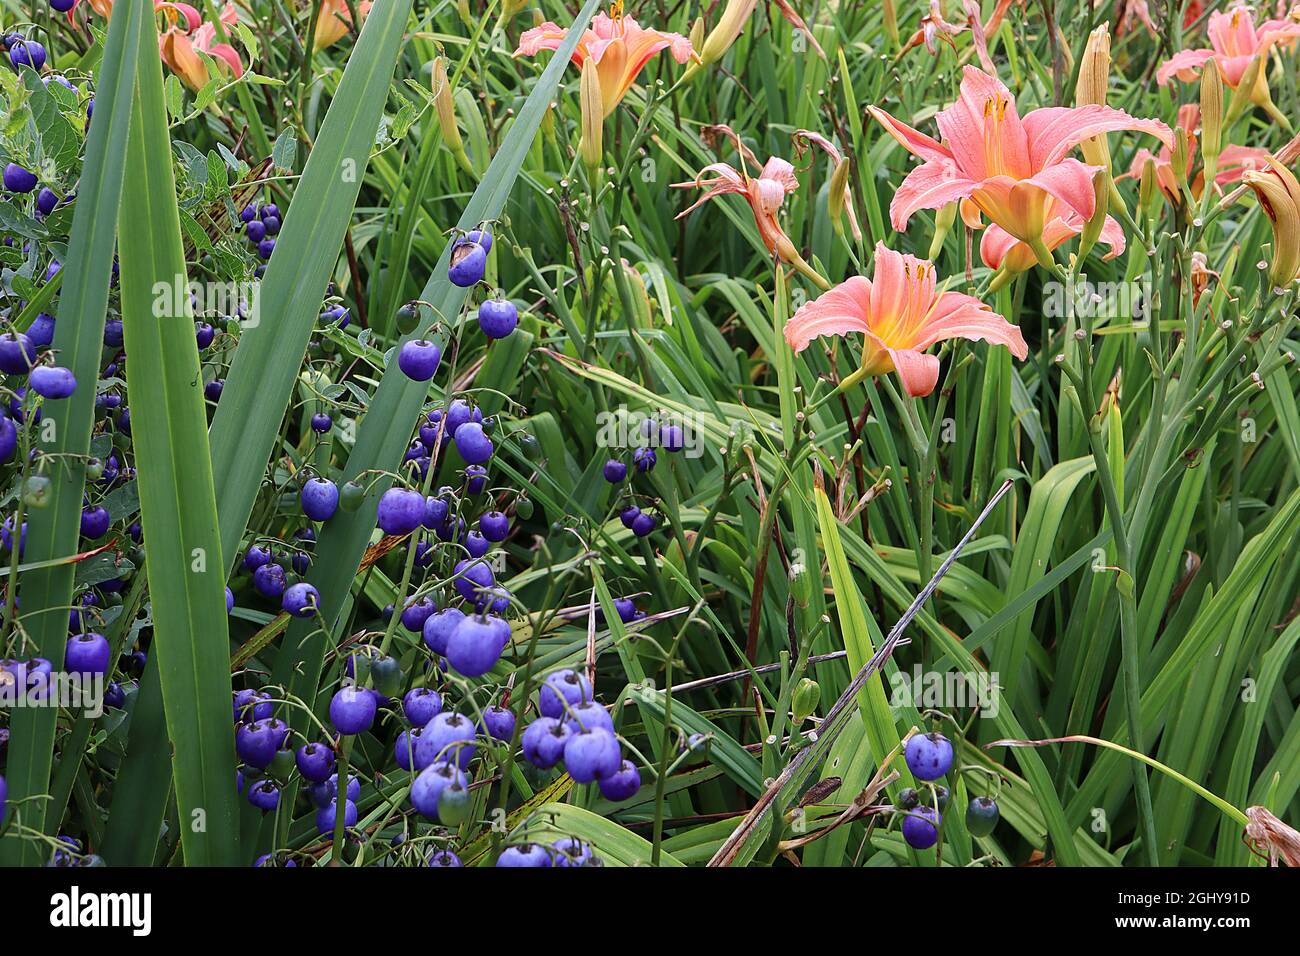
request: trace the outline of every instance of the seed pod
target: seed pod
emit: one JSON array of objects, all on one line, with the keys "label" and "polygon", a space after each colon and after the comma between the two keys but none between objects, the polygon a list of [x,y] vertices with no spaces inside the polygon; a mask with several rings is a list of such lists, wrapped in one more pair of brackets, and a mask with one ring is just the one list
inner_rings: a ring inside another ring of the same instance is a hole
[{"label": "seed pod", "polygon": [[792,696],[792,711],[796,726],[800,724],[816,711],[820,698],[821,689],[816,681],[805,677],[799,682]]}]

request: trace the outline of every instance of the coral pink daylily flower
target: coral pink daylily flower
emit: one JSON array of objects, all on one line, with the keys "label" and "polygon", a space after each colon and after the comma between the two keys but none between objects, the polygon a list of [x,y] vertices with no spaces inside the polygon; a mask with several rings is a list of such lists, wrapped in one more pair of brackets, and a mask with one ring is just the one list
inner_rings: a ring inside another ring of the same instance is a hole
[{"label": "coral pink daylily flower", "polygon": [[1172,147],[1172,136],[1167,126],[1159,121],[1135,118],[1122,111],[1099,105],[1041,108],[1020,118],[1011,92],[995,77],[967,65],[958,100],[936,117],[943,143],[925,135],[873,106],[868,111],[898,142],[925,162],[910,172],[896,192],[890,209],[893,226],[902,231],[913,213],[922,209],[936,209],[964,199],[1017,240],[1032,245],[1040,243],[1048,224],[1055,218],[1067,219],[1067,210],[1085,221],[1093,216],[1095,201],[1093,180],[1103,167],[1083,163],[1067,154],[1084,140],[1117,130],[1143,130]]},{"label": "coral pink daylily flower", "polygon": [[796,352],[804,350],[815,337],[859,332],[864,334],[861,375],[879,375],[896,370],[909,395],[917,397],[930,394],[938,381],[939,360],[924,351],[939,341],[954,338],[981,340],[1008,347],[1018,359],[1024,360],[1029,352],[1020,330],[977,299],[961,293],[937,291],[935,269],[931,262],[895,252],[877,243],[873,278],[854,276],[799,309],[785,325],[785,339]]},{"label": "coral pink daylily flower", "polygon": [[[167,7],[184,16],[187,24],[186,32],[192,32],[200,26],[202,19],[198,10],[191,6],[183,3],[171,3],[166,0],[154,0],[155,12]],[[114,0],[88,0],[90,7],[100,16],[106,19],[110,17],[112,11]],[[67,16],[70,22],[75,23],[74,15],[77,3],[67,11]]]},{"label": "coral pink daylily flower", "polygon": [[[164,13],[171,24],[159,38],[160,53],[164,62],[194,91],[201,90],[209,80],[208,66],[201,54],[205,54],[228,66],[236,78],[243,77],[243,65],[236,50],[228,43],[217,42],[216,27],[211,23],[203,23],[193,30],[189,12],[198,13],[184,4],[158,3],[155,8]],[[220,12],[220,21],[225,26],[233,26],[238,20],[237,10],[231,2]]]},{"label": "coral pink daylily flower", "polygon": [[[1156,76],[1158,84],[1165,85],[1175,76],[1185,82],[1193,81],[1206,62],[1214,62],[1225,83],[1234,90],[1240,85],[1251,63],[1257,56],[1266,55],[1273,44],[1288,44],[1300,37],[1300,24],[1289,20],[1269,20],[1256,28],[1252,8],[1238,5],[1226,12],[1214,11],[1210,16],[1206,32],[1212,47],[1179,51],[1159,67]],[[1250,92],[1251,100],[1258,105],[1272,104],[1266,78],[1262,68],[1254,87]]]},{"label": "coral pink daylily flower", "polygon": [[[981,260],[992,270],[1004,270],[1009,276],[1031,269],[1038,261],[1030,246],[1012,236],[994,223],[982,233],[980,245]],[[1047,223],[1043,230],[1042,243],[1050,252],[1082,232],[1085,222],[1073,209],[1063,208],[1053,200],[1049,203]],[[1107,216],[1097,240],[1110,248],[1102,259],[1111,260],[1126,249],[1126,238],[1121,226],[1113,217]]]},{"label": "coral pink daylily flower", "polygon": [[708,200],[727,194],[741,194],[750,206],[763,243],[772,255],[793,266],[823,288],[829,288],[828,282],[806,263],[778,221],[778,214],[787,194],[797,191],[799,184],[792,164],[778,157],[769,158],[756,179],[749,176],[745,165],[754,158],[729,128],[721,127],[717,131],[726,133],[734,138],[741,157],[741,169],[720,162],[704,167],[694,181],[672,184],[672,188],[701,188],[706,191],[699,199],[675,218],[683,218]]},{"label": "coral pink daylily flower", "polygon": [[[610,114],[629,90],[639,74],[652,57],[665,49],[669,50],[678,63],[684,63],[691,57],[693,50],[690,40],[679,34],[642,28],[634,18],[621,16],[621,0],[614,5],[613,16],[597,13],[575,48],[570,61],[580,69],[589,57],[596,65],[605,116]],[[569,31],[549,21],[526,31],[521,37],[514,56],[534,56],[542,49],[557,50],[563,43]]]}]

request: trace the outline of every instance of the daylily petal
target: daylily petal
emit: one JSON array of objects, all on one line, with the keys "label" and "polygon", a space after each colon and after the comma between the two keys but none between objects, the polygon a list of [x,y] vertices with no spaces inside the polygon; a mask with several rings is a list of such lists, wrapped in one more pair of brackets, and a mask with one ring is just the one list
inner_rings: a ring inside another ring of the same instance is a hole
[{"label": "daylily petal", "polygon": [[939,113],[936,120],[943,137],[951,147],[958,168],[973,180],[1004,173],[1022,179],[1031,172],[1027,136],[1016,109],[1014,97],[1000,80],[972,66],[964,68],[959,99],[949,108]]},{"label": "daylily petal", "polygon": [[1158,85],[1165,85],[1175,76],[1186,82],[1195,78],[1197,70],[1214,56],[1214,51],[1210,49],[1192,49],[1180,51],[1162,64],[1157,70],[1156,77]]},{"label": "daylily petal", "polygon": [[935,309],[927,319],[914,342],[916,349],[925,349],[939,341],[957,337],[1006,346],[1017,359],[1023,360],[1027,357],[1028,349],[1020,329],[977,299],[961,293],[945,292],[940,297]]},{"label": "daylily petal", "polygon": [[1064,158],[1075,146],[1097,135],[1122,130],[1135,130],[1151,134],[1172,149],[1173,135],[1168,126],[1160,121],[1135,118],[1123,111],[1100,105],[1088,105],[1074,108],[1053,107],[1031,111],[1025,118],[1024,125],[1028,136],[1031,162],[1036,169],[1049,166]]},{"label": "daylily petal", "polygon": [[960,175],[951,162],[928,162],[911,170],[897,189],[890,205],[890,216],[893,227],[900,231],[904,230],[910,217],[920,209],[938,209],[953,201],[967,197],[978,186],[975,182]]},{"label": "daylily petal", "polygon": [[1041,189],[1075,211],[1085,220],[1091,218],[1095,205],[1095,194],[1093,188],[1093,180],[1103,167],[1086,164],[1073,158],[1066,158],[1048,167],[1027,181]]},{"label": "daylily petal", "polygon": [[950,149],[928,136],[899,121],[886,112],[874,106],[869,106],[868,111],[900,145],[919,158],[929,161],[953,161],[953,155]]},{"label": "daylily petal", "polygon": [[913,397],[921,397],[931,394],[937,383],[940,367],[938,357],[909,349],[887,349],[888,354],[908,394]]},{"label": "daylily petal", "polygon": [[853,332],[868,332],[867,308],[872,294],[872,281],[861,275],[849,279],[814,300],[804,303],[785,324],[784,335],[787,342],[796,353],[802,351],[817,337],[825,335],[843,335]]}]

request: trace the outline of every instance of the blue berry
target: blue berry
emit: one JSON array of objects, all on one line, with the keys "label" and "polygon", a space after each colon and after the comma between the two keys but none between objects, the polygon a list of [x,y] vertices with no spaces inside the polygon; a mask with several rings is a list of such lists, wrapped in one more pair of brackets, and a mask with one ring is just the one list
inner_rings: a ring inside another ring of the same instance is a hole
[{"label": "blue berry", "polygon": [[593,865],[597,859],[589,845],[574,837],[565,837],[553,843],[551,847],[554,853],[554,861],[553,866],[559,868],[572,868]]},{"label": "blue berry", "polygon": [[246,225],[245,230],[247,239],[251,242],[256,244],[266,238],[266,231],[265,226],[260,220],[253,220]]},{"label": "blue berry", "polygon": [[938,733],[914,734],[907,742],[904,755],[909,770],[918,780],[931,781],[938,779],[946,774],[952,765],[954,756],[952,744],[944,735]]},{"label": "blue berry", "polygon": [[295,756],[295,762],[300,774],[307,780],[313,783],[324,783],[335,770],[336,761],[333,749],[326,744],[315,742],[309,742],[298,749]]},{"label": "blue berry", "polygon": [[289,728],[279,718],[265,718],[249,724],[240,724],[236,733],[236,750],[242,760],[249,765],[258,769],[265,769],[273,760],[287,738]]},{"label": "blue berry", "polygon": [[331,416],[325,413],[318,413],[313,415],[310,421],[310,426],[313,431],[321,434],[328,433],[332,426],[332,420]]},{"label": "blue berry", "polygon": [[244,567],[248,570],[253,571],[271,561],[271,555],[269,550],[257,545],[251,545],[247,551],[243,561]]},{"label": "blue berry", "polygon": [[528,762],[541,769],[548,769],[554,766],[564,754],[565,747],[571,734],[567,727],[560,721],[550,717],[541,717],[531,722],[524,730],[521,741],[523,754]]},{"label": "blue berry", "polygon": [[437,821],[439,800],[446,789],[455,785],[468,786],[468,781],[463,772],[447,761],[441,760],[428,766],[420,772],[411,786],[410,795],[411,802],[415,809],[428,819]]},{"label": "blue berry", "polygon": [[561,669],[547,675],[539,692],[538,702],[540,712],[547,717],[562,719],[566,714],[566,705],[575,706],[592,699],[592,686],[586,675],[571,669]]},{"label": "blue berry", "polygon": [[460,622],[447,641],[446,656],[449,664],[457,671],[466,677],[478,677],[490,671],[500,657],[503,649],[499,630],[485,620],[477,617],[466,617]]},{"label": "blue berry", "polygon": [[606,799],[617,802],[629,799],[639,791],[641,783],[639,771],[634,764],[627,760],[622,760],[619,770],[609,776],[598,780],[598,786],[602,794]]},{"label": "blue berry", "polygon": [[[315,819],[319,835],[329,835],[334,831],[337,815],[337,800],[331,800],[329,805],[318,810]],[[345,800],[343,815],[345,828],[351,828],[356,825],[358,817],[357,805],[351,800]]]},{"label": "blue berry", "polygon": [[442,712],[437,715],[424,727],[416,748],[417,760],[427,766],[439,761],[448,761],[464,769],[468,766],[476,751],[474,744],[475,730],[472,721],[455,712]]},{"label": "blue berry", "polygon": [[494,705],[484,709],[482,718],[483,728],[487,735],[498,741],[509,742],[513,737],[516,721],[515,712],[499,705]]},{"label": "blue berry", "polygon": [[[29,193],[38,185],[38,179],[36,175],[22,166],[11,162],[5,166],[3,174],[4,188],[8,191],[22,194]],[[15,54],[12,50],[10,55],[12,59]]]},{"label": "blue berry", "polygon": [[52,190],[47,187],[43,187],[39,192],[37,196],[36,205],[38,212],[43,216],[48,216],[55,208],[59,201],[58,195]]},{"label": "blue berry", "polygon": [[451,635],[459,624],[465,617],[464,613],[455,608],[446,608],[428,617],[422,628],[422,636],[425,643],[434,653],[442,656],[446,654],[448,641]]},{"label": "blue berry", "polygon": [[196,322],[196,343],[199,350],[205,350],[211,345],[215,337],[215,329],[211,324],[204,322]]},{"label": "blue berry", "polygon": [[275,707],[268,696],[259,691],[248,689],[244,689],[234,693],[233,704],[234,718],[236,722],[251,723],[272,716]]},{"label": "blue berry", "polygon": [[518,312],[516,306],[507,299],[489,299],[480,304],[478,312],[478,322],[481,329],[489,339],[501,339],[511,335],[518,323]]},{"label": "blue berry", "polygon": [[372,725],[376,716],[377,706],[375,694],[368,689],[353,685],[341,688],[332,698],[329,707],[330,720],[341,734],[350,735],[361,733],[369,729]]},{"label": "blue berry", "polygon": [[[430,867],[445,867],[454,868],[463,866],[462,862],[456,854],[448,850],[441,850],[431,855],[427,865]],[[0,822],[3,818],[2,813],[2,807],[0,807]],[[0,803],[2,803],[2,797],[0,797]]]},{"label": "blue berry", "polygon": [[481,515],[479,519],[479,530],[486,540],[496,543],[503,541],[509,534],[509,518],[505,513],[498,511],[490,511]]},{"label": "blue berry", "polygon": [[941,815],[931,807],[921,806],[907,812],[902,825],[902,831],[905,841],[914,849],[923,850],[933,846],[938,840],[938,827],[941,822]]},{"label": "blue berry", "polygon": [[616,459],[610,459],[605,464],[603,470],[603,475],[606,481],[612,484],[616,484],[624,481],[627,475],[627,467],[625,463]]},{"label": "blue berry", "polygon": [[484,278],[487,260],[487,249],[481,244],[464,237],[454,243],[452,250],[448,273],[448,277],[453,284],[463,288],[474,286]]},{"label": "blue berry", "polygon": [[654,531],[657,526],[657,521],[653,515],[642,512],[635,517],[630,528],[637,537],[645,537]]},{"label": "blue berry", "polygon": [[408,341],[401,346],[398,357],[399,368],[409,378],[415,381],[429,381],[433,377],[440,362],[441,350],[434,342],[422,339]]},{"label": "blue berry", "polygon": [[379,527],[388,535],[406,535],[420,527],[425,517],[426,505],[425,499],[419,492],[403,488],[394,487],[387,490],[380,499],[377,517]]},{"label": "blue berry", "polygon": [[301,503],[304,514],[314,521],[326,521],[336,513],[339,503],[339,489],[332,481],[319,477],[314,477],[305,483],[301,492]]},{"label": "blue berry", "polygon": [[0,371],[13,375],[27,375],[31,369],[36,357],[36,347],[25,333],[17,332],[8,332],[0,336]]},{"label": "blue berry", "polygon": [[101,506],[94,506],[83,509],[80,521],[80,532],[83,537],[93,540],[103,537],[111,523],[111,518],[107,509]]},{"label": "blue berry", "polygon": [[535,844],[527,843],[521,845],[509,847],[501,853],[495,865],[497,867],[533,868],[544,868],[552,866],[549,853],[543,848]]},{"label": "blue berry", "polygon": [[255,588],[263,597],[273,600],[280,600],[285,593],[286,577],[284,569],[279,564],[269,563],[257,568],[254,572],[252,580]]},{"label": "blue berry", "polygon": [[37,71],[41,70],[47,59],[46,51],[43,45],[35,41],[27,40],[21,40],[16,44],[11,44],[9,55],[12,64],[16,67],[26,65]]},{"label": "blue berry", "polygon": [[403,699],[403,707],[406,718],[413,725],[420,727],[425,725],[441,712],[443,702],[442,697],[438,692],[426,687],[421,687],[410,690]]},{"label": "blue berry", "polygon": [[614,735],[615,730],[612,716],[603,706],[593,700],[571,705],[565,720],[566,724],[574,734],[584,730],[603,729]]},{"label": "blue berry", "polygon": [[55,320],[52,315],[43,312],[38,314],[29,327],[26,334],[31,344],[38,348],[48,347],[52,343],[55,330]]},{"label": "blue berry", "polygon": [[247,798],[252,805],[266,812],[275,810],[279,802],[280,790],[271,779],[262,779],[253,784],[247,792]]},{"label": "blue berry", "polygon": [[69,639],[65,651],[65,668],[68,672],[86,675],[104,674],[108,671],[110,652],[110,645],[104,636],[93,632],[88,632]]},{"label": "blue berry", "polygon": [[638,472],[643,473],[647,473],[653,470],[657,462],[657,457],[655,452],[652,448],[642,447],[634,450],[633,457],[634,464]]},{"label": "blue berry", "polygon": [[456,446],[462,457],[468,464],[483,464],[491,458],[494,448],[492,441],[485,433],[482,424],[475,422],[467,422],[456,429],[454,436]]},{"label": "blue berry", "polygon": [[614,774],[619,770],[622,758],[618,742],[614,735],[602,728],[572,732],[564,751],[565,768],[576,782],[589,783]]},{"label": "blue berry", "polygon": [[471,601],[476,600],[481,590],[491,588],[496,582],[491,568],[485,561],[477,559],[462,559],[453,567],[453,585],[462,598]]},{"label": "blue berry", "polygon": [[320,603],[319,593],[314,586],[306,582],[298,582],[285,590],[282,600],[282,609],[294,617],[303,618],[311,617]]}]

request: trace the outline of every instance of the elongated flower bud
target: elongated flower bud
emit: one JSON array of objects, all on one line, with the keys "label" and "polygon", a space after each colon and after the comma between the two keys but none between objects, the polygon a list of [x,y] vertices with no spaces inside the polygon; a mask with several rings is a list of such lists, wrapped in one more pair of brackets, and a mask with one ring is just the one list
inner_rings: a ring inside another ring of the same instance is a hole
[{"label": "elongated flower bud", "polygon": [[603,156],[603,130],[604,112],[602,95],[596,63],[593,59],[587,57],[582,66],[580,89],[581,113],[581,132],[580,151],[584,164],[592,171],[600,166]]},{"label": "elongated flower bud", "polygon": [[719,60],[734,43],[751,17],[757,4],[757,0],[729,0],[722,15],[705,40],[700,52],[701,66],[707,66]]},{"label": "elongated flower bud", "polygon": [[1153,215],[1161,196],[1159,188],[1156,166],[1153,158],[1148,158],[1142,169],[1139,188],[1139,207],[1149,216]]},{"label": "elongated flower bud", "polygon": [[1274,160],[1269,160],[1267,171],[1248,171],[1241,178],[1255,193],[1271,224],[1274,239],[1272,260],[1269,270],[1269,280],[1275,288],[1284,288],[1292,283],[1300,272],[1300,184],[1288,168]]},{"label": "elongated flower bud", "polygon": [[1086,221],[1080,237],[1079,254],[1080,262],[1085,257],[1100,237],[1107,216],[1110,185],[1108,178],[1103,172],[1098,174],[1094,179],[1093,184],[1095,202],[1093,216]]},{"label": "elongated flower bud", "polygon": [[1218,69],[1207,66],[1201,73],[1200,90],[1201,136],[1200,144],[1203,164],[1208,173],[1215,169],[1222,146],[1223,116],[1223,83]]},{"label": "elongated flower bud", "polygon": [[1180,189],[1187,184],[1187,174],[1190,157],[1189,153],[1188,130],[1180,126],[1174,132],[1174,145],[1171,154],[1171,170]]},{"label": "elongated flower bud", "polygon": [[463,145],[456,119],[455,109],[451,86],[443,58],[439,56],[433,60],[431,82],[439,126],[444,141],[454,152],[463,150]]},{"label": "elongated flower bud", "polygon": [[[1076,105],[1106,105],[1111,65],[1109,25],[1104,24],[1090,33],[1081,62],[1076,89]],[[1084,141],[1080,146],[1086,161],[1093,165],[1101,165],[1109,169],[1110,157],[1107,140],[1104,134]]]},{"label": "elongated flower bud", "polygon": [[882,0],[882,12],[883,24],[886,34],[895,50],[899,49],[901,45],[897,21],[897,15],[894,0]]},{"label": "elongated flower bud", "polygon": [[937,260],[952,226],[956,220],[959,202],[952,202],[944,206],[937,211],[935,217],[935,231],[928,252],[927,258],[931,260]]},{"label": "elongated flower bud", "polygon": [[705,23],[703,17],[699,15],[693,23],[689,33],[689,37],[693,49],[701,49],[705,39]]},{"label": "elongated flower bud", "polygon": [[843,234],[843,214],[848,193],[847,183],[850,163],[843,159],[834,166],[828,185],[828,210],[832,223],[838,234]]}]

